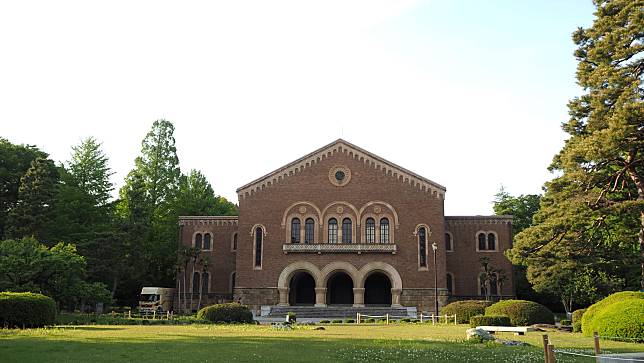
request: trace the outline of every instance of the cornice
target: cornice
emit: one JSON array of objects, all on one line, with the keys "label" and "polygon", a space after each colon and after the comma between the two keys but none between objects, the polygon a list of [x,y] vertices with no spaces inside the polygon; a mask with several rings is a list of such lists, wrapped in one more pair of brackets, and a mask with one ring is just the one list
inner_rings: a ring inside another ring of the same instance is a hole
[{"label": "cornice", "polygon": [[446,188],[441,185],[408,170],[397,165],[385,159],[352,144],[342,139],[339,139],[280,168],[253,181],[237,189],[238,196],[239,200],[251,195],[273,185],[281,182],[288,177],[299,174],[305,169],[310,167],[321,161],[338,153],[345,153],[357,160],[371,166],[374,170],[379,170],[385,173],[389,176],[396,178],[402,183],[408,184],[422,191],[424,191],[438,199],[444,199]]},{"label": "cornice", "polygon": [[512,224],[513,216],[509,215],[492,215],[490,216],[445,216],[445,223],[452,225],[463,225],[467,224],[471,225],[476,224]]},{"label": "cornice", "polygon": [[221,226],[238,226],[238,216],[179,216],[179,225],[182,226],[210,225]]}]

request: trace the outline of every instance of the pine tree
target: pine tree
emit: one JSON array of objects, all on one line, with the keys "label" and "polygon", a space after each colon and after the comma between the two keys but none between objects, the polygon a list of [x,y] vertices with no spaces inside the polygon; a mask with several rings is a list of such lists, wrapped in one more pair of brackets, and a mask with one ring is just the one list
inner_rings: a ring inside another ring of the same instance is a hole
[{"label": "pine tree", "polygon": [[68,169],[74,180],[76,185],[84,192],[94,198],[97,206],[105,205],[111,197],[110,194],[114,187],[109,178],[114,174],[111,170],[108,164],[108,160],[101,148],[101,144],[92,137],[82,140],[81,144],[72,147],[73,152],[70,159],[67,163]]}]

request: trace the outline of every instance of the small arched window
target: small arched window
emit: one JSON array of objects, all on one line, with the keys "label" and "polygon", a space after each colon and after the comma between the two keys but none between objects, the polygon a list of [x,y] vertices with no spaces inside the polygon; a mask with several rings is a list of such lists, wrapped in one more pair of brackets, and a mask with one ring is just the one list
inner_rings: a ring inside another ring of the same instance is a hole
[{"label": "small arched window", "polygon": [[427,267],[427,240],[426,231],[425,227],[420,227],[418,231],[419,254],[419,261],[420,267]]},{"label": "small arched window", "polygon": [[338,243],[338,226],[337,221],[335,218],[331,218],[328,222],[328,243]]},{"label": "small arched window", "polygon": [[446,276],[446,287],[450,295],[453,295],[453,277],[451,273],[447,273]]},{"label": "small arched window", "polygon": [[490,250],[496,250],[496,235],[493,233],[489,233],[488,236],[488,240],[487,249]]},{"label": "small arched window", "polygon": [[232,272],[231,276],[230,287],[230,292],[231,294],[234,293],[235,283],[236,276],[236,272]]},{"label": "small arched window", "polygon": [[478,236],[478,249],[481,250],[485,250],[487,249],[486,236],[484,233],[479,233]]},{"label": "small arched window", "polygon": [[195,236],[194,245],[195,248],[199,250],[203,249],[202,248],[202,238],[203,238],[201,233],[197,233]]},{"label": "small arched window", "polygon": [[298,218],[293,218],[291,222],[291,243],[300,243],[300,219]]},{"label": "small arched window", "polygon": [[367,218],[366,220],[365,229],[366,243],[375,243],[375,220],[372,218]]},{"label": "small arched window", "polygon": [[237,250],[238,238],[238,233],[234,233],[233,235],[232,250],[232,251],[236,251]]},{"label": "small arched window", "polygon": [[211,240],[212,238],[210,233],[205,233],[204,236],[203,246],[203,250],[211,250]]},{"label": "small arched window", "polygon": [[257,268],[261,268],[262,262],[262,258],[263,230],[260,226],[255,229],[255,257],[254,266]]},{"label": "small arched window", "polygon": [[380,243],[389,243],[390,238],[389,237],[389,220],[386,218],[382,218],[380,221]]},{"label": "small arched window", "polygon": [[202,275],[202,293],[209,293],[209,274],[208,272],[204,272]]},{"label": "small arched window", "polygon": [[200,274],[199,272],[195,272],[193,273],[192,288],[192,292],[195,293],[199,293],[200,279]]},{"label": "small arched window", "polygon": [[309,244],[314,243],[315,229],[315,221],[311,218],[307,218],[305,221],[305,243]]},{"label": "small arched window", "polygon": [[351,219],[347,218],[344,218],[342,222],[342,242],[345,243],[352,243],[352,223]]},{"label": "small arched window", "polygon": [[449,233],[445,233],[445,245],[446,251],[453,251],[453,244],[452,235]]}]

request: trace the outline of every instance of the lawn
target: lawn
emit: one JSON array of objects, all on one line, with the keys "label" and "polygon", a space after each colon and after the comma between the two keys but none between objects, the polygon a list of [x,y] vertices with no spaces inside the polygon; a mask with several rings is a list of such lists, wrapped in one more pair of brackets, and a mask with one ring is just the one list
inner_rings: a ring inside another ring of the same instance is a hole
[{"label": "lawn", "polygon": [[[291,331],[277,330],[268,326],[245,325],[133,326],[85,326],[19,330],[0,330],[0,362],[128,362],[135,361],[162,362],[185,361],[222,362],[226,361],[243,362],[253,361],[272,362],[394,362],[542,362],[541,333],[530,333],[522,337],[516,337],[510,334],[501,334],[500,338],[522,340],[532,345],[525,347],[511,347],[494,344],[477,344],[464,342],[466,325],[395,324],[391,325],[326,325],[324,330],[315,330],[310,326],[303,326]],[[555,332],[549,334],[557,349],[591,353],[592,339],[579,334]],[[603,348],[612,352],[635,352],[644,350],[644,344],[601,341]],[[577,358],[559,355],[558,362],[590,362],[590,358]]]}]

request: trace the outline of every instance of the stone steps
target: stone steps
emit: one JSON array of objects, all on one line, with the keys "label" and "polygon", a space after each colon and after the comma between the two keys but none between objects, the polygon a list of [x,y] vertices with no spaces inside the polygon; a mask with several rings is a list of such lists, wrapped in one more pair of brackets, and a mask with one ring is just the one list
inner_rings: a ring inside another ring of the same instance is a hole
[{"label": "stone steps", "polygon": [[284,318],[288,312],[294,312],[298,318],[315,318],[319,319],[346,318],[351,318],[355,319],[357,313],[375,316],[383,316],[387,314],[391,317],[401,318],[404,317],[414,318],[418,315],[415,307],[406,307],[394,308],[385,306],[381,307],[363,307],[341,306],[318,307],[308,306],[290,306],[286,307],[276,306],[262,306],[262,312],[261,316],[271,318]]}]

